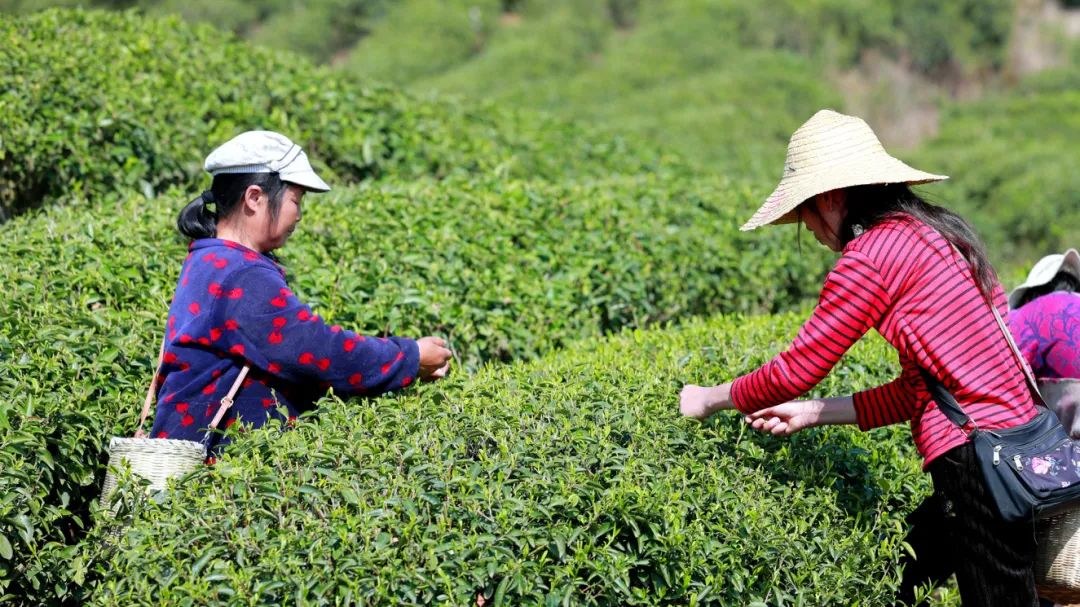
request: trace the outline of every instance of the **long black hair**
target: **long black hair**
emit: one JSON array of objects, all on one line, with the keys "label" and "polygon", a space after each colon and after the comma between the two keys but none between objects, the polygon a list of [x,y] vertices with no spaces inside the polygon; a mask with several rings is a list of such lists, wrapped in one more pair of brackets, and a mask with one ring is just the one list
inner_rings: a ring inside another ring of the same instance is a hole
[{"label": "long black hair", "polygon": [[969,223],[956,213],[925,201],[905,184],[874,184],[846,188],[846,200],[847,214],[842,223],[839,235],[842,245],[846,245],[860,233],[883,221],[905,216],[911,217],[933,228],[955,247],[970,265],[978,288],[989,299],[997,282],[997,276],[988,258],[985,247]]},{"label": "long black hair", "polygon": [[1043,285],[1032,287],[1026,290],[1020,300],[1018,308],[1023,306],[1037,298],[1054,292],[1062,291],[1075,293],[1080,292],[1080,280],[1074,275],[1065,271],[1060,271],[1055,275],[1051,281]]},{"label": "long black hair", "polygon": [[211,188],[187,204],[181,211],[177,220],[177,227],[181,234],[191,239],[212,238],[216,236],[218,220],[228,217],[237,210],[247,188],[253,185],[258,186],[267,194],[269,201],[269,209],[271,220],[277,220],[286,186],[277,172],[269,173],[249,173],[219,174],[213,178]]}]

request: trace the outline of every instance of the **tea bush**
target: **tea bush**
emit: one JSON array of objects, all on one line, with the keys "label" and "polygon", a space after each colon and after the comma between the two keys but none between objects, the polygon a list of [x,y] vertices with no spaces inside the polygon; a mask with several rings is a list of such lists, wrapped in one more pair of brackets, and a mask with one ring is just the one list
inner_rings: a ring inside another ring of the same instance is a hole
[{"label": "tea bush", "polygon": [[257,128],[282,131],[304,146],[316,165],[342,180],[357,181],[386,174],[407,177],[487,172],[526,176],[567,178],[652,170],[664,163],[657,153],[550,119],[491,107],[467,108],[448,102],[417,99],[393,90],[351,81],[294,55],[252,46],[207,26],[188,27],[174,18],[150,19],[135,14],[56,10],[0,21],[0,88],[16,93],[0,96],[0,115],[4,115],[4,131],[0,136],[0,221],[18,211],[57,201],[134,189],[149,196],[173,184],[190,184],[201,177],[201,162],[209,151],[240,131]]},{"label": "tea bush", "polygon": [[[538,361],[493,367],[397,398],[355,403],[327,400],[319,412],[284,434],[276,427],[245,433],[221,463],[192,474],[160,504],[148,504],[114,550],[85,552],[94,581],[92,604],[268,605],[272,604],[629,605],[872,605],[888,603],[895,586],[904,512],[928,489],[905,427],[865,434],[849,429],[816,429],[786,440],[757,435],[729,412],[704,425],[678,417],[676,396],[683,381],[719,381],[749,370],[789,341],[799,323],[795,316],[746,318],[732,315],[669,330],[639,331],[577,345]],[[881,339],[859,346],[823,390],[840,394],[886,381],[895,371],[895,357]]]},{"label": "tea bush", "polygon": [[[449,338],[458,356],[458,370],[473,369],[485,361],[536,357],[578,339],[645,324],[718,311],[768,311],[792,307],[814,290],[827,260],[821,255],[798,255],[786,229],[750,235],[738,232],[736,225],[756,206],[757,193],[722,180],[693,180],[677,173],[571,184],[515,181],[494,177],[406,182],[386,180],[308,199],[302,226],[282,253],[296,291],[328,319],[371,333],[438,333]],[[0,593],[36,598],[69,595],[83,571],[71,559],[103,475],[103,448],[111,434],[130,435],[163,328],[163,320],[185,250],[172,224],[187,195],[175,189],[158,198],[101,198],[17,218],[0,228],[0,246],[7,259],[0,272],[0,471]]]}]

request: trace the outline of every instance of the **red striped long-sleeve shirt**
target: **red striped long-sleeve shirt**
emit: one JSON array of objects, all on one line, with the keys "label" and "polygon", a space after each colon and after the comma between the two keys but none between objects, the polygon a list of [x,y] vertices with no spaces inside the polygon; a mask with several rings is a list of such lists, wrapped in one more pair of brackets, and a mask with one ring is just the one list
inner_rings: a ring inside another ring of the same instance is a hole
[{"label": "red striped long-sleeve shirt", "polygon": [[[816,309],[800,330],[791,347],[754,372],[735,380],[731,397],[738,411],[749,413],[797,398],[816,386],[855,342],[873,327],[898,351],[903,372],[893,382],[852,395],[858,424],[864,430],[909,420],[915,444],[927,466],[935,457],[967,441],[965,434],[940,413],[919,373],[920,366],[941,380],[976,424],[983,429],[1002,429],[1028,421],[1037,413],[1023,374],[964,258],[936,231],[914,218],[906,217],[882,222],[850,242],[827,277]],[[995,282],[993,301],[1003,315],[1007,309],[1005,294]]]}]

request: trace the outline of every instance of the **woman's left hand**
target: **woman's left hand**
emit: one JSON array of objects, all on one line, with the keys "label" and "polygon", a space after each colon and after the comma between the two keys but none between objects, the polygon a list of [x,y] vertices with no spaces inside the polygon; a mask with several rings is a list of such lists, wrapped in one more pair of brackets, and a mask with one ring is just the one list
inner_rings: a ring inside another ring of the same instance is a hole
[{"label": "woman's left hand", "polygon": [[819,401],[791,401],[755,412],[744,419],[756,430],[767,432],[777,435],[790,435],[803,429],[819,425],[823,403]]},{"label": "woman's left hand", "polygon": [[774,434],[787,436],[804,429],[822,425],[856,424],[857,420],[852,397],[845,396],[825,399],[797,400],[759,410],[745,417],[745,421],[757,430]]}]

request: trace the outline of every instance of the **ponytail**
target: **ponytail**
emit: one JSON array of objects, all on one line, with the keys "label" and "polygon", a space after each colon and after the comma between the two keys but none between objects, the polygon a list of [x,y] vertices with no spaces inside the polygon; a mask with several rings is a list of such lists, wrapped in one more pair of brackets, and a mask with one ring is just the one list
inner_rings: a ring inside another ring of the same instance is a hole
[{"label": "ponytail", "polygon": [[212,238],[216,236],[216,225],[218,217],[217,210],[208,208],[208,206],[216,202],[212,190],[206,190],[200,196],[188,203],[180,213],[177,222],[177,227],[181,234],[193,240],[205,238]]},{"label": "ponytail", "polygon": [[276,220],[286,187],[278,173],[223,173],[215,176],[210,189],[205,191],[185,206],[180,213],[177,220],[177,227],[180,233],[191,240],[217,237],[217,222],[230,216],[238,207],[248,187],[254,185],[259,187],[268,195],[270,217]]}]

